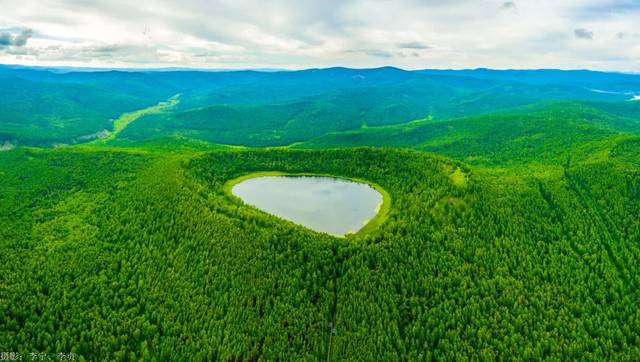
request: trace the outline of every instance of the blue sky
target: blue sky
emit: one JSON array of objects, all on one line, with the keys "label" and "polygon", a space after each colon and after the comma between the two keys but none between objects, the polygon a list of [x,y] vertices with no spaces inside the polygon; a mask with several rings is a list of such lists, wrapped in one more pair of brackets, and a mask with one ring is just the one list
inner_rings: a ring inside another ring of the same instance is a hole
[{"label": "blue sky", "polygon": [[578,68],[640,72],[640,0],[515,0],[511,1],[471,0],[345,0],[251,1],[163,0],[3,0],[0,15],[0,63],[105,67],[133,67],[300,68],[336,66],[365,67],[391,65],[409,69],[426,68]]}]

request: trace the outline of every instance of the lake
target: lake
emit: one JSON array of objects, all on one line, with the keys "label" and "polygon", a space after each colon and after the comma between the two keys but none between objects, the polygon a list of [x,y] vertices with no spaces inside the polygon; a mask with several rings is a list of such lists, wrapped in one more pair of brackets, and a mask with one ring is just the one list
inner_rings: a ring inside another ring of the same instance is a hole
[{"label": "lake", "polygon": [[339,236],[357,232],[377,214],[383,201],[382,195],[370,185],[339,178],[316,176],[262,176],[245,180],[233,186],[231,193],[240,198],[246,203],[266,212],[301,225],[313,230]]}]

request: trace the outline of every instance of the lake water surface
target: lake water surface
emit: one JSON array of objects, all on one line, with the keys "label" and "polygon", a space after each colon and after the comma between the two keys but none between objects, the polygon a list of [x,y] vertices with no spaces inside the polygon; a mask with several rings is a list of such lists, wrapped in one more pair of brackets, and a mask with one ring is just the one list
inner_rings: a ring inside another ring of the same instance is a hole
[{"label": "lake water surface", "polygon": [[232,193],[248,204],[267,212],[314,230],[335,235],[343,235],[356,232],[378,213],[383,198],[379,192],[367,184],[337,178],[314,176],[263,176],[245,180],[232,187]]}]

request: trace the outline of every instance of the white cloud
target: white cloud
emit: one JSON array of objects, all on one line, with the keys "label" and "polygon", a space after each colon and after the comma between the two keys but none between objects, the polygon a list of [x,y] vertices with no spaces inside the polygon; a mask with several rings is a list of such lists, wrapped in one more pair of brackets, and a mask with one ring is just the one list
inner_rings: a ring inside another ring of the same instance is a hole
[{"label": "white cloud", "polygon": [[178,2],[170,0],[30,0],[4,0],[0,17],[0,33],[11,30],[12,38],[22,29],[33,29],[33,35],[23,47],[3,47],[0,51],[0,62],[13,63],[88,66],[180,66],[233,68],[264,67],[298,68],[339,65],[361,67],[392,65],[408,68],[454,68],[477,67],[510,68],[589,68],[640,71],[640,40],[636,23],[640,15],[640,4],[608,0],[540,0],[536,1],[472,0],[397,0],[260,1],[256,0],[185,0]]}]

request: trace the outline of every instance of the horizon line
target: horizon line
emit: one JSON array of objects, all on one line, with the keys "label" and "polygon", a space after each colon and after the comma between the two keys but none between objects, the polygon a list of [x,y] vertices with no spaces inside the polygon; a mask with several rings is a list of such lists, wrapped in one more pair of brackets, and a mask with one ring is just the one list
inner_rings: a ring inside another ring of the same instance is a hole
[{"label": "horizon line", "polygon": [[117,71],[126,72],[135,72],[154,71],[158,72],[167,71],[222,72],[240,72],[244,71],[265,72],[291,72],[315,70],[341,69],[358,70],[372,70],[389,68],[407,72],[424,71],[477,71],[481,70],[496,71],[561,71],[568,72],[583,71],[601,73],[614,73],[623,74],[640,75],[639,71],[611,70],[603,70],[584,68],[555,68],[551,67],[537,68],[495,68],[479,66],[474,68],[416,68],[412,69],[389,65],[382,65],[374,67],[352,67],[340,65],[321,67],[298,68],[262,67],[230,68],[175,66],[163,66],[139,67],[135,66],[115,67],[61,65],[30,65],[15,63],[0,63],[0,67],[23,69],[62,70],[66,70],[70,72],[76,71],[97,72]]}]

